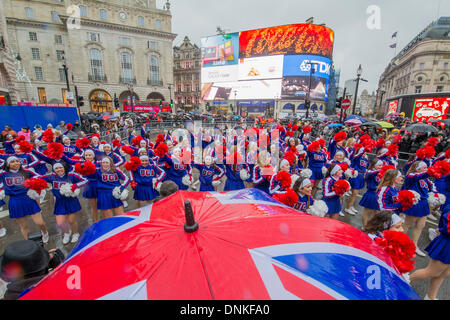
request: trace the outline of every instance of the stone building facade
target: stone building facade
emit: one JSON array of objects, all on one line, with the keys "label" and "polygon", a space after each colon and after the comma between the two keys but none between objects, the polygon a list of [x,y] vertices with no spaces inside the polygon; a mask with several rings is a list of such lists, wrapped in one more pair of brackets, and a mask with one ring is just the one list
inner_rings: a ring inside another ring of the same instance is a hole
[{"label": "stone building facade", "polygon": [[186,36],[182,44],[173,48],[174,60],[174,67],[173,71],[174,75],[174,103],[178,110],[187,111],[191,111],[200,105],[201,101],[201,49],[195,44],[191,43],[190,39]]},{"label": "stone building facade", "polygon": [[410,96],[415,94],[419,95],[433,93],[450,92],[450,17],[442,17],[428,26],[418,35],[391,61],[382,74],[379,81],[377,93],[377,117],[381,118],[386,115],[388,103],[388,100],[394,97]]},{"label": "stone building facade", "polygon": [[[78,95],[84,97],[85,105],[81,108],[81,112],[95,111],[99,112],[112,111],[114,96],[119,98],[120,103],[133,97],[137,100],[169,100],[170,92],[168,84],[173,83],[173,67],[172,42],[176,36],[171,31],[171,20],[170,3],[166,3],[163,9],[156,9],[155,0],[44,0],[37,1],[5,0],[5,14],[11,46],[20,53],[22,61],[31,83],[24,81],[19,86],[22,99],[39,103],[68,103],[66,91],[74,92],[76,86]],[[67,88],[64,66],[67,66],[69,88]]]}]

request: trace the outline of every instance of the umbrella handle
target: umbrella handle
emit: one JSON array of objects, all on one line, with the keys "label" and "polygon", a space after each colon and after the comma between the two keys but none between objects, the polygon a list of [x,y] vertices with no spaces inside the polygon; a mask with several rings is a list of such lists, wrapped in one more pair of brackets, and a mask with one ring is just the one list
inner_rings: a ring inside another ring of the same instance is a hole
[{"label": "umbrella handle", "polygon": [[195,220],[191,203],[188,199],[184,204],[185,210],[185,214],[186,222],[184,226],[184,230],[188,233],[191,233],[197,231],[199,227],[198,223]]}]

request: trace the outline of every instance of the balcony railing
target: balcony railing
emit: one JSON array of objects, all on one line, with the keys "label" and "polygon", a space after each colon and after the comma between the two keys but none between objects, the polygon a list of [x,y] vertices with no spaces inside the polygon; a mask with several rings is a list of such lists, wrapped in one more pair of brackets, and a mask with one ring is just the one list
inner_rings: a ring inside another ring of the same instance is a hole
[{"label": "balcony railing", "polygon": [[147,79],[147,83],[148,85],[159,86],[163,86],[163,82],[164,81],[160,80]]},{"label": "balcony railing", "polygon": [[2,50],[6,48],[6,46],[3,36],[0,36],[0,50]]},{"label": "balcony railing", "polygon": [[92,81],[99,82],[107,82],[107,78],[106,75],[101,75],[97,74],[91,75],[93,74],[88,74],[88,80],[92,82]]},{"label": "balcony railing", "polygon": [[129,83],[136,84],[136,79],[135,77],[131,78],[125,77],[125,78],[121,76],[119,78],[119,82],[124,84]]}]

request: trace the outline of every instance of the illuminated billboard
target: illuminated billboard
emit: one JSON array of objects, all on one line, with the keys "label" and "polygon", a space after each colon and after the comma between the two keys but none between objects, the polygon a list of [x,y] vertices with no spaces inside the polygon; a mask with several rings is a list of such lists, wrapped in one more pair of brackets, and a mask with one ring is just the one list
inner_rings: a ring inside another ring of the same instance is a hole
[{"label": "illuminated billboard", "polygon": [[398,102],[398,100],[394,100],[390,102],[389,101],[389,105],[387,115],[388,115],[392,114],[397,113],[398,105],[399,100]]},{"label": "illuminated billboard", "polygon": [[[304,24],[295,24],[240,32],[209,37],[201,39],[202,65],[201,80],[202,84],[201,97],[203,101],[221,101],[245,99],[304,99],[309,92],[311,99],[327,101],[334,36],[334,31],[324,26]],[[315,72],[311,72],[311,64],[315,65]]]},{"label": "illuminated billboard", "polygon": [[428,98],[416,99],[414,105],[414,109],[412,115],[412,120],[422,121],[423,120],[428,121],[434,119],[443,120],[447,118],[447,114],[449,109],[450,101],[450,97],[444,97],[442,98]]}]

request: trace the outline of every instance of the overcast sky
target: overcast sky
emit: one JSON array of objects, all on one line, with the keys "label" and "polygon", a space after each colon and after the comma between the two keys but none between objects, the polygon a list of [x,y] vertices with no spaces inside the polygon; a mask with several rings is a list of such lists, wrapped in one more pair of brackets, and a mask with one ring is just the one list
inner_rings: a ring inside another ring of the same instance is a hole
[{"label": "overcast sky", "polygon": [[[442,0],[313,0],[306,1],[302,0],[170,0],[172,16],[172,32],[178,35],[173,44],[178,46],[186,35],[199,46],[201,37],[215,34],[217,25],[228,32],[234,32],[287,24],[303,23],[310,17],[314,17],[314,24],[324,24],[335,31],[335,39],[333,57],[335,67],[341,70],[340,86],[343,87],[346,80],[356,78],[357,65],[362,64],[363,72],[362,77],[368,80],[368,83],[360,83],[361,90],[366,88],[369,92],[377,90],[378,79],[390,60],[394,57],[395,50],[388,47],[396,41],[390,37],[398,30],[398,38],[397,53],[431,22],[441,16],[450,16],[450,1]],[[368,6],[377,5],[380,10],[380,30],[370,30],[367,26],[367,21],[372,15],[367,13]],[[161,9],[166,0],[157,0],[157,7]]]}]

